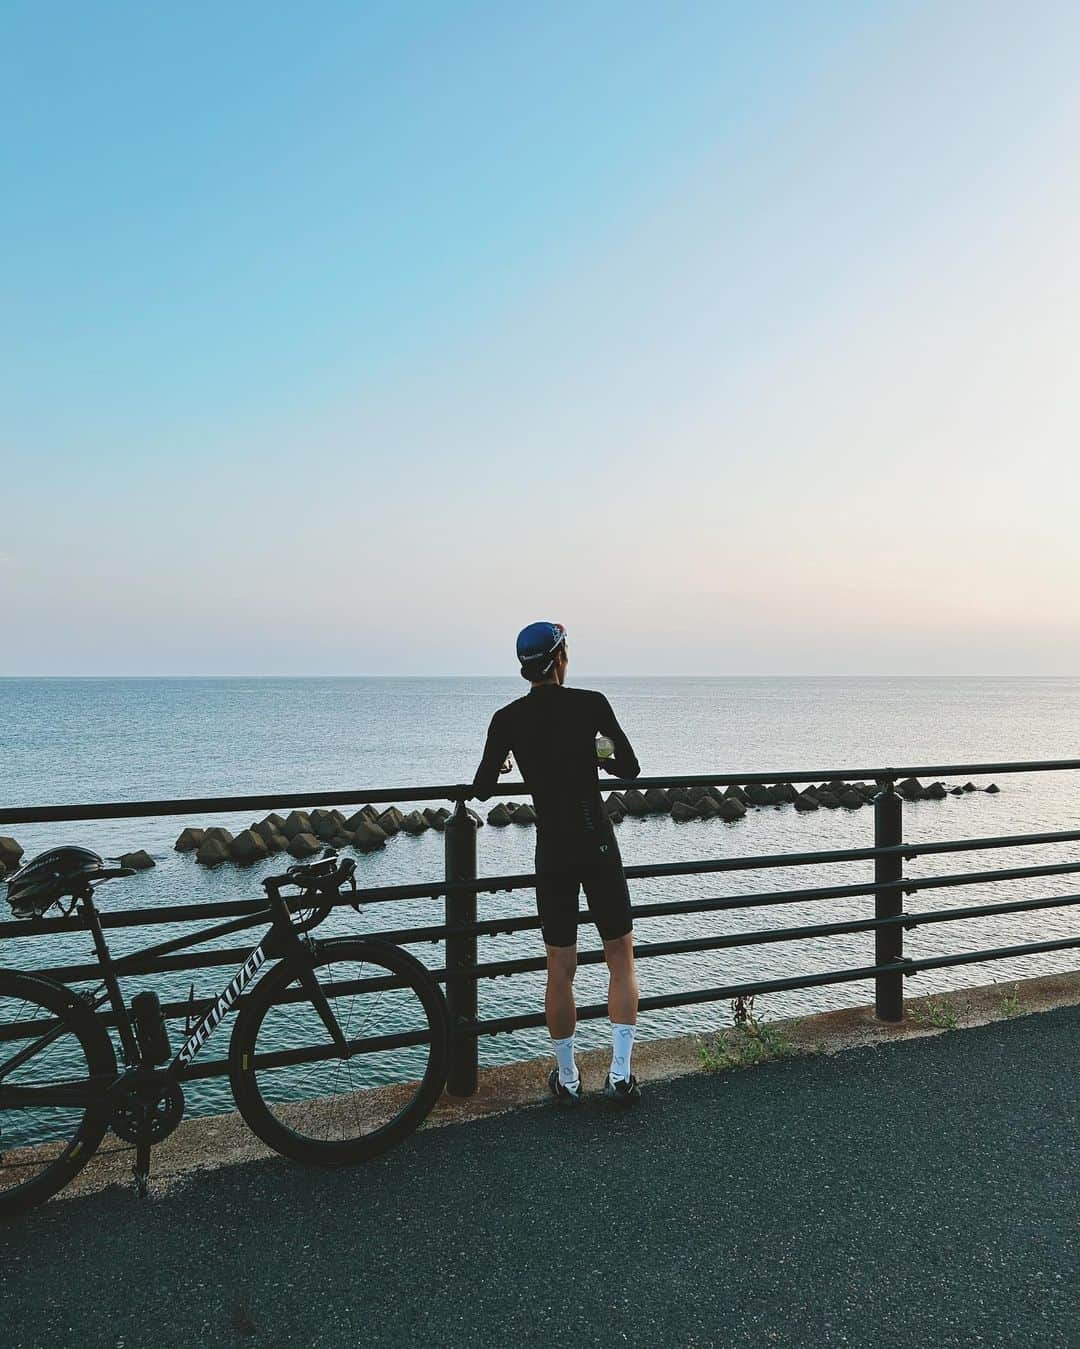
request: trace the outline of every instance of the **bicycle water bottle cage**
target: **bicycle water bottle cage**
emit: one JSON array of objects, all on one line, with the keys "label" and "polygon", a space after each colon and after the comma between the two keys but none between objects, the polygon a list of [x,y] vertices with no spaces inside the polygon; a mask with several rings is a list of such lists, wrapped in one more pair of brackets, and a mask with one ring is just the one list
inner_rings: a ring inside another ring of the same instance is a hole
[{"label": "bicycle water bottle cage", "polygon": [[91,850],[75,846],[62,846],[37,855],[8,878],[8,901],[15,917],[20,919],[40,917],[64,898],[85,895],[99,882],[134,873],[130,868],[108,867],[103,859]]}]

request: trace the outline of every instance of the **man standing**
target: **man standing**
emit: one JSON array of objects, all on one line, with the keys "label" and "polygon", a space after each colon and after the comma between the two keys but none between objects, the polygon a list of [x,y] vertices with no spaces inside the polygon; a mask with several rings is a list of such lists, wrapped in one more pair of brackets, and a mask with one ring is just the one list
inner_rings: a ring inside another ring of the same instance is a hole
[{"label": "man standing", "polygon": [[[531,692],[497,711],[490,723],[484,754],[472,784],[479,799],[490,797],[510,753],[514,754],[537,812],[536,897],[547,954],[546,1019],[557,1063],[547,1082],[559,1102],[574,1105],[582,1099],[582,1082],[574,1054],[576,1019],[573,984],[577,963],[578,894],[584,888],[590,916],[600,934],[609,971],[608,1010],[612,1025],[612,1059],[603,1094],[619,1104],[629,1104],[641,1094],[630,1068],[638,1001],[629,897],[618,847],[599,789],[597,766],[617,777],[634,778],[641,772],[634,752],[603,693],[565,687],[568,658],[566,630],[558,623],[536,622],[523,629],[517,639],[517,657]],[[614,755],[598,759],[597,734],[613,741]]]}]

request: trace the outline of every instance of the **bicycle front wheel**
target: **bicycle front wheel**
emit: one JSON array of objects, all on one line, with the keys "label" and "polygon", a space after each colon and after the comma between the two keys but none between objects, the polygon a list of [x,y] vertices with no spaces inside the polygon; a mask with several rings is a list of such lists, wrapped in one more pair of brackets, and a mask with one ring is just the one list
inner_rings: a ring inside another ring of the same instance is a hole
[{"label": "bicycle front wheel", "polygon": [[116,1059],[108,1034],[88,1009],[62,986],[41,977],[0,971],[0,1216],[10,1216],[45,1200],[69,1182],[93,1155],[107,1129],[110,1118],[105,1093],[116,1075]]},{"label": "bicycle front wheel", "polygon": [[230,1043],[230,1078],[237,1105],[252,1131],[276,1151],[297,1160],[324,1165],[342,1165],[371,1158],[411,1133],[427,1115],[445,1086],[448,1022],[443,994],[421,964],[399,948],[373,941],[343,939],[325,942],[316,948],[314,974],[350,1049],[349,1057],[342,1056],[300,982],[297,968],[286,960],[260,981],[241,1009]]}]

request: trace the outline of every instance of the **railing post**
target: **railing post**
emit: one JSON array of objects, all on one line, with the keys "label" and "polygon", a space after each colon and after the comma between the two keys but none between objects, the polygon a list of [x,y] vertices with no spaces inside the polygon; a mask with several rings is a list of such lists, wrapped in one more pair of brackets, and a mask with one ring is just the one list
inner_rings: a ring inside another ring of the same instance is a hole
[{"label": "railing post", "polygon": [[[478,1085],[478,1042],[475,1036],[460,1033],[475,1023],[477,1015],[477,982],[475,978],[454,977],[454,971],[475,969],[477,961],[477,940],[475,934],[448,936],[446,940],[446,965],[449,972],[446,989],[451,1032],[446,1090],[451,1095],[465,1097],[476,1093]],[[477,821],[467,810],[463,800],[458,800],[454,814],[446,822],[444,831],[445,853],[445,875],[448,882],[476,879],[477,873]],[[476,891],[452,891],[447,894],[445,904],[445,920],[448,927],[475,923],[477,915]]]},{"label": "railing post", "polygon": [[[875,816],[875,848],[899,848],[902,842],[902,799],[896,791],[893,779],[887,778],[874,798]],[[900,1022],[903,1018],[903,973],[899,971],[876,976],[875,981],[875,1014],[878,1019],[887,1022]],[[875,964],[882,965],[898,962],[903,956],[903,927],[899,923],[875,929]],[[903,910],[903,895],[900,886],[875,893],[875,915],[878,919],[899,915]],[[880,884],[902,880],[902,858],[898,850],[893,856],[875,858],[875,881]]]}]

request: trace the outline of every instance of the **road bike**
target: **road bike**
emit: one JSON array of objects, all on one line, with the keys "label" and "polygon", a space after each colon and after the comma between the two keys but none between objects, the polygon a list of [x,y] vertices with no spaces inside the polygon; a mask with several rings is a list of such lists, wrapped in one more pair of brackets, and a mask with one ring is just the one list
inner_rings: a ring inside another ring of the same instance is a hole
[{"label": "road bike", "polygon": [[[369,1159],[413,1132],[427,1115],[445,1087],[449,1026],[444,994],[421,963],[395,945],[369,938],[338,937],[321,941],[310,935],[348,886],[355,897],[355,862],[332,853],[263,881],[267,904],[258,912],[116,958],[109,951],[94,893],[100,883],[132,874],[81,848],[44,853],[10,879],[11,904],[20,879],[34,867],[54,881],[33,906],[37,918],[55,903],[92,937],[101,985],[82,993],[42,974],[0,969],[0,1217],[15,1214],[56,1194],[87,1164],[109,1131],[135,1147],[134,1173],[140,1194],[147,1193],[152,1147],[175,1131],[184,1113],[183,1082],[227,1071],[235,1104],[252,1131],[273,1150],[301,1162],[335,1167]],[[269,919],[269,927],[220,995],[168,1005],[146,987],[126,1003],[118,982],[145,962]],[[200,1053],[228,1012],[237,1011],[226,1063],[195,1065]],[[167,1021],[185,1015],[184,1043],[173,1055]]]}]

